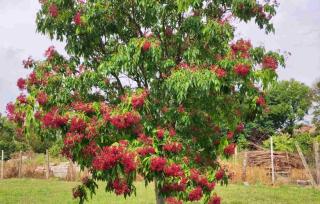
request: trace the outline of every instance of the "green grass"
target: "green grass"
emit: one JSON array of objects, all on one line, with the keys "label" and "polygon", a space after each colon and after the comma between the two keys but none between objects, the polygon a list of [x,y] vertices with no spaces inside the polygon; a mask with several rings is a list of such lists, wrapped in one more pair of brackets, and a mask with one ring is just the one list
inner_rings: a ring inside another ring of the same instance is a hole
[{"label": "green grass", "polygon": [[[72,199],[71,190],[78,183],[74,182],[67,182],[55,180],[18,179],[0,180],[0,204],[65,204],[78,203]],[[291,186],[272,187],[259,185],[249,186],[237,185],[233,184],[226,187],[217,187],[217,193],[223,197],[223,203],[230,204],[295,204],[299,203],[308,204],[320,204],[320,191],[315,189]],[[154,194],[153,186],[145,188],[143,183],[139,182],[137,185],[137,197],[133,197],[126,200],[122,197],[118,197],[112,194],[104,193],[102,184],[96,195],[89,203],[94,204],[154,204],[155,197]]]}]

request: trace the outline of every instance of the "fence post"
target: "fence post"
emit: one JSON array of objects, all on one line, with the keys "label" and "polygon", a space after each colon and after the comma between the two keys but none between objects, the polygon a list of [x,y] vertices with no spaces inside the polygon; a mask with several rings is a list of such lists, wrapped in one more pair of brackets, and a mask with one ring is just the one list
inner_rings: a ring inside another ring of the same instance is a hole
[{"label": "fence post", "polygon": [[245,182],[246,182],[246,174],[247,164],[247,160],[248,154],[246,149],[244,152],[243,166],[242,169],[242,181]]},{"label": "fence post", "polygon": [[272,184],[276,183],[275,182],[275,172],[274,163],[274,159],[273,144],[273,139],[271,135],[270,140],[270,150],[271,150],[270,152],[271,156],[270,154],[271,160],[271,170],[272,172],[271,171],[272,177]]},{"label": "fence post", "polygon": [[22,176],[22,151],[20,151],[19,156],[19,160],[18,171],[18,175],[20,179]]},{"label": "fence post", "polygon": [[46,179],[49,179],[50,172],[49,157],[49,153],[47,149],[46,152]]},{"label": "fence post", "polygon": [[1,179],[5,178],[4,177],[4,150],[0,151],[2,152],[1,155],[2,155],[1,158]]},{"label": "fence post", "polygon": [[234,165],[236,165],[237,161],[238,150],[238,146],[236,146],[235,149],[235,153],[233,158],[234,160]]},{"label": "fence post", "polygon": [[298,151],[298,153],[302,161],[304,167],[307,173],[307,174],[311,180],[311,183],[313,187],[315,184],[315,182],[310,170],[308,165],[303,154],[301,149],[297,142],[295,142],[295,145]]},{"label": "fence post", "polygon": [[319,143],[316,141],[314,141],[314,148],[315,160],[316,174],[317,178],[316,181],[317,179],[317,184],[320,185],[320,163],[319,148]]}]

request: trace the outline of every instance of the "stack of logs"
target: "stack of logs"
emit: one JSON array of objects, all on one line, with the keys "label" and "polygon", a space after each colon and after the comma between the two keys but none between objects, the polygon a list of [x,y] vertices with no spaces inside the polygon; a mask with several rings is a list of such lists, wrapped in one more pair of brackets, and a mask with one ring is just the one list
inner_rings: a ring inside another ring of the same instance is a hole
[{"label": "stack of logs", "polygon": [[[283,152],[274,152],[274,164],[275,172],[281,174],[285,174],[289,173],[290,169],[293,168],[302,169],[304,168],[300,158],[299,155]],[[270,151],[264,151],[260,150],[258,151],[251,151],[247,153],[247,158],[248,166],[255,166],[266,167],[266,169],[270,169],[271,171],[271,156]]]}]

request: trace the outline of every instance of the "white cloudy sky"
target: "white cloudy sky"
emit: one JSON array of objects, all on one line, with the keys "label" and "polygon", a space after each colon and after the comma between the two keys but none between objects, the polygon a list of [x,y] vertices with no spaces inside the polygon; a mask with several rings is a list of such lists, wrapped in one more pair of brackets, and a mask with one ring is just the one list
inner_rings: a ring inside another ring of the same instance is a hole
[{"label": "white cloudy sky", "polygon": [[[294,78],[311,86],[320,75],[320,0],[278,0],[281,4],[277,16],[274,20],[276,31],[275,35],[268,35],[267,37],[263,31],[259,31],[254,24],[245,25],[241,24],[237,34],[246,38],[250,38],[255,45],[264,45],[269,49],[292,52],[292,56],[287,59],[287,68],[279,71],[280,79],[287,79]],[[22,76],[24,77],[27,73],[22,67],[21,61],[30,55],[36,59],[42,58],[44,50],[51,45],[55,45],[61,52],[63,49],[63,44],[56,42],[51,42],[47,37],[36,33],[35,20],[36,13],[39,8],[38,0],[0,0],[0,100],[0,112],[4,112],[6,104],[14,99],[19,93],[16,84],[17,79]]]}]

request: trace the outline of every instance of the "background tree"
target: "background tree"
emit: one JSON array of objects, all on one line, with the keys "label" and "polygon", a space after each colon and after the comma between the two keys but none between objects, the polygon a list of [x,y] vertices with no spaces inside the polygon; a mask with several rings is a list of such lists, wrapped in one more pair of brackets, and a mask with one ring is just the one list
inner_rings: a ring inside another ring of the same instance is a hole
[{"label": "background tree", "polygon": [[311,89],[306,85],[300,82],[293,80],[288,81],[281,81],[275,84],[266,92],[269,109],[266,119],[272,121],[273,126],[275,130],[279,129],[292,135],[296,123],[302,120],[307,113],[310,108],[312,104],[312,98]]},{"label": "background tree", "polygon": [[320,133],[320,81],[319,81],[314,85],[313,90],[313,108],[314,110],[313,115],[313,119],[312,121],[316,128],[317,133]]},{"label": "background tree", "polygon": [[0,113],[0,150],[4,150],[5,154],[5,159],[9,159],[11,154],[17,151],[24,150],[26,150],[28,146],[27,145],[24,139],[25,138],[17,137],[15,129],[15,124],[9,121],[8,120],[5,116],[4,118]]},{"label": "background tree", "polygon": [[57,139],[64,138],[63,154],[78,163],[82,169],[89,168],[93,178],[84,178],[83,184],[74,189],[74,196],[79,198],[82,203],[87,197],[87,190],[94,194],[97,180],[106,181],[106,191],[130,197],[135,191],[134,181],[137,173],[143,176],[146,184],[155,181],[157,202],[178,203],[203,199],[205,203],[215,204],[220,203],[220,199],[213,190],[216,183],[227,184],[228,172],[216,160],[218,156],[228,157],[234,153],[236,143],[244,128],[244,121],[252,120],[265,108],[265,100],[262,91],[277,78],[275,71],[280,63],[284,67],[284,58],[276,52],[267,51],[262,47],[253,48],[249,40],[234,39],[234,27],[227,21],[232,17],[245,22],[253,20],[267,32],[274,31],[270,20],[275,14],[276,3],[267,0],[261,4],[253,0],[185,1],[132,0],[116,1],[94,0],[83,1],[61,0],[42,1],[42,6],[37,15],[38,31],[65,42],[69,58],[59,55],[52,46],[45,53],[46,59],[42,61],[34,61],[30,58],[24,62],[25,67],[33,70],[27,79],[19,79],[18,86],[24,91],[15,102],[8,105],[8,116],[28,135],[35,133],[47,138]]},{"label": "background tree", "polygon": [[288,133],[292,136],[297,123],[302,120],[308,112],[312,104],[312,94],[311,90],[308,86],[304,84],[294,80],[288,81],[282,81],[274,83],[266,92],[266,100],[267,108],[265,112],[254,120],[254,122],[248,123],[247,130],[247,137],[249,141],[260,144],[264,140],[265,140],[278,131],[281,131],[285,133]]}]

